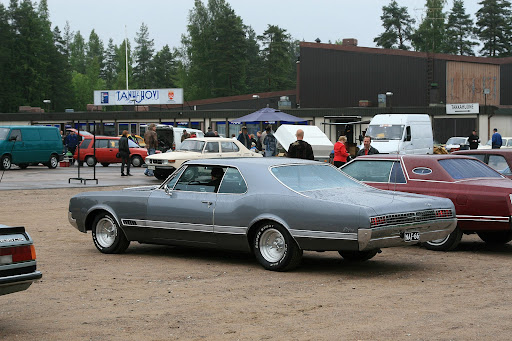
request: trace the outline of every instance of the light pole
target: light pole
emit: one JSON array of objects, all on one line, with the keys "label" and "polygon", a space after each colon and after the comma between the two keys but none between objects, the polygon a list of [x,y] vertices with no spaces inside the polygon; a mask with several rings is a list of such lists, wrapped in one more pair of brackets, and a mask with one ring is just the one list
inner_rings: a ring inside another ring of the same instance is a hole
[{"label": "light pole", "polygon": [[392,113],[392,99],[393,93],[391,92],[386,92],[387,101],[389,101],[389,113]]},{"label": "light pole", "polygon": [[46,106],[46,111],[49,112],[50,104],[51,104],[51,100],[49,99],[45,99],[44,101],[43,99],[43,102]]},{"label": "light pole", "polygon": [[[490,89],[488,88],[484,88],[483,92],[484,96],[484,115],[487,116],[487,106],[486,99],[488,94],[490,94]],[[488,133],[489,139],[491,135],[490,124],[490,117],[487,117],[488,121]]]}]

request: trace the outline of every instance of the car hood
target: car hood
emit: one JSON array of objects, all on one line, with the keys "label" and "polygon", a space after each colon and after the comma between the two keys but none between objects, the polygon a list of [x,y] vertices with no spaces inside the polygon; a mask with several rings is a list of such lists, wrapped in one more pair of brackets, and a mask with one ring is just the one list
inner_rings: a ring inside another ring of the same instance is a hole
[{"label": "car hood", "polygon": [[370,209],[376,215],[392,213],[390,211],[397,213],[417,211],[428,209],[436,209],[440,208],[445,209],[449,208],[454,209],[453,203],[449,199],[409,193],[380,190],[368,187],[359,187],[357,188],[344,188],[310,191],[301,193],[312,198],[353,205]]},{"label": "car hood", "polygon": [[174,159],[186,159],[203,157],[204,155],[203,153],[190,151],[181,151],[177,151],[167,152],[158,154],[154,154],[147,157],[147,159],[163,160]]}]

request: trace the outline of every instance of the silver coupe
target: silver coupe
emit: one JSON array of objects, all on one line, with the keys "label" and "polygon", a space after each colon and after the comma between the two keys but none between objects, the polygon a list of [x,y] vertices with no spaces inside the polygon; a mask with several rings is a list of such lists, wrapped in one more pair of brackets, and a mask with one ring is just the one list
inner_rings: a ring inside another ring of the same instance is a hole
[{"label": "silver coupe", "polygon": [[69,206],[69,222],[81,232],[92,231],[92,238],[97,249],[104,253],[120,253],[125,251],[131,241],[144,243],[218,248],[253,252],[260,264],[268,270],[283,271],[299,266],[304,250],[323,251],[337,251],[347,261],[368,260],[380,252],[380,248],[417,243],[446,237],[456,226],[455,209],[449,199],[374,189],[351,178],[329,164],[312,161],[274,157],[270,158],[245,158],[196,160],[185,163],[159,186],[131,188],[117,191],[89,192],[79,194],[71,198]]}]

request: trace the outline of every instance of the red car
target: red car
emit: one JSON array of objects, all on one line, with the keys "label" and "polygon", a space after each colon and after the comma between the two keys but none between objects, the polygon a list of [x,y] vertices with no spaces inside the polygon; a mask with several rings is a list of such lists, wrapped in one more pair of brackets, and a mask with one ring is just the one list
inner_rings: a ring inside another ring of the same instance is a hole
[{"label": "red car", "polygon": [[[120,163],[122,159],[115,157],[118,152],[120,137],[100,136],[94,136],[84,136],[79,148],[77,148],[74,155],[74,159],[84,162],[90,167],[94,166],[97,162],[102,164],[102,166],[107,166],[111,163]],[[131,164],[135,167],[140,167],[144,162],[144,160],[147,156],[147,149],[139,147],[137,144],[130,140],[129,141]],[[94,144],[96,149],[94,154]]]},{"label": "red car", "polygon": [[371,186],[386,190],[393,190],[449,198],[455,206],[458,221],[457,228],[446,238],[425,243],[425,247],[432,250],[441,250],[446,251],[454,249],[459,243],[463,234],[477,233],[482,240],[488,243],[503,244],[512,240],[511,220],[512,208],[512,181],[481,162],[471,157],[456,155],[381,155],[361,156],[340,168],[343,172]]},{"label": "red car", "polygon": [[457,151],[452,154],[457,154],[474,157],[485,163],[490,167],[501,173],[503,175],[511,179],[512,179],[512,149],[476,149],[472,150]]}]

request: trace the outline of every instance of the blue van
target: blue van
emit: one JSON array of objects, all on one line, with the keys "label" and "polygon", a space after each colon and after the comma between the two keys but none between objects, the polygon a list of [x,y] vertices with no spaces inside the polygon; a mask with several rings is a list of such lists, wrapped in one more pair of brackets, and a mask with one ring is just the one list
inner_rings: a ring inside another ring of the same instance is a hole
[{"label": "blue van", "polygon": [[10,169],[12,164],[14,164],[23,169],[31,165],[42,163],[50,168],[56,168],[64,156],[62,138],[56,127],[36,126],[0,126],[0,169]]}]

